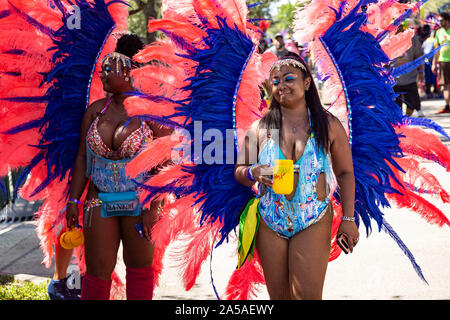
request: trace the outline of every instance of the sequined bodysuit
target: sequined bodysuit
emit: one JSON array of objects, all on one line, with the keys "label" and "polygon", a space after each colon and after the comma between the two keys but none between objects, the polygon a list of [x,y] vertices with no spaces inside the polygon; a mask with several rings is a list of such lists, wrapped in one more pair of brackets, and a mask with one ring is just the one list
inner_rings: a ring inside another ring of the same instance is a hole
[{"label": "sequined bodysuit", "polygon": [[[111,150],[103,141],[98,131],[97,125],[99,121],[100,115],[93,121],[88,131],[86,139],[86,175],[91,178],[92,183],[95,185],[99,192],[106,193],[137,191],[137,183],[142,183],[149,178],[149,173],[143,173],[132,180],[126,175],[125,169],[128,163],[133,159],[146,143],[150,142],[153,138],[153,132],[143,120],[140,127],[134,131],[128,136],[117,150]],[[99,206],[102,202],[98,199],[91,199],[86,202],[84,210],[89,211],[93,208]],[[108,101],[104,109],[102,110],[101,115],[105,113],[109,105],[110,101]],[[120,157],[120,160],[112,160],[111,157]]]},{"label": "sequined bodysuit", "polygon": [[[265,193],[260,197],[260,201],[258,206],[259,212],[266,224],[280,236],[284,238],[290,238],[302,230],[319,221],[326,212],[329,202],[330,187],[335,185],[335,178],[331,168],[329,156],[320,148],[313,134],[312,133],[306,144],[304,152],[300,159],[295,163],[299,166],[298,181],[296,191],[292,200],[288,200],[285,195],[275,194],[272,188],[265,188]],[[273,167],[276,159],[286,159],[283,154],[279,145],[274,139],[270,138],[258,156],[258,164],[267,164]],[[324,201],[318,199],[316,191],[317,184],[321,173],[325,173],[327,189],[326,193],[327,195]],[[260,194],[262,189],[260,186]]]},{"label": "sequined bodysuit", "polygon": [[[110,103],[109,99],[106,105],[99,116],[92,123],[88,131],[86,140],[87,148],[87,174],[100,192],[123,192],[136,190],[136,184],[131,181],[127,176],[125,172],[125,167],[137,153],[145,143],[147,143],[153,139],[153,132],[143,120],[141,124],[141,127],[132,132],[124,141],[117,150],[111,150],[103,141],[98,131],[97,126],[101,115],[104,115]],[[121,160],[111,160],[110,157],[120,156]],[[135,179],[139,182],[144,177],[138,177]]]}]

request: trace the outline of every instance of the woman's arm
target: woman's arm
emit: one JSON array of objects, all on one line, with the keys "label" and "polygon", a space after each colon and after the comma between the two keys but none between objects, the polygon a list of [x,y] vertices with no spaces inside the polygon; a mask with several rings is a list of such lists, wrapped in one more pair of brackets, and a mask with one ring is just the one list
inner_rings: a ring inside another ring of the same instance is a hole
[{"label": "woman's arm", "polygon": [[[336,176],[337,182],[339,186],[340,198],[343,212],[343,216],[354,218],[355,189],[355,181],[352,156],[350,144],[348,140],[347,135],[342,125],[338,119],[333,116],[330,122],[330,151],[332,160],[333,170]],[[345,236],[350,252],[353,252],[353,247],[357,244],[359,237],[359,232],[357,227],[355,221],[342,220],[337,233],[338,235],[342,234]]]},{"label": "woman's arm", "polygon": [[[242,147],[237,158],[237,163],[235,166],[234,175],[235,179],[238,183],[251,188],[257,181],[271,188],[273,181],[266,175],[268,170],[269,166],[265,165],[259,165],[251,166],[258,162],[259,145],[258,128],[259,121],[256,121],[250,128],[247,133]],[[252,174],[255,180],[249,179]],[[249,174],[249,170],[251,170],[251,174]]]},{"label": "woman's arm", "polygon": [[355,182],[351,149],[345,130],[340,122],[337,118],[333,117],[330,123],[330,150],[333,168],[340,190],[340,197],[344,216],[353,217],[354,213],[355,189]]},{"label": "woman's arm", "polygon": [[[155,219],[161,211],[164,206],[164,199],[155,199],[151,201],[149,209],[142,210],[142,220],[143,230],[145,238],[149,241],[151,240],[151,232]],[[159,138],[173,134],[173,129],[169,128],[153,123],[147,122],[153,133],[154,138]],[[153,169],[151,172],[152,175],[157,174],[160,169],[171,163],[171,159],[161,165]]]},{"label": "woman's arm", "polygon": [[[80,141],[79,148],[72,173],[70,188],[70,198],[79,200],[81,197],[87,183],[88,179],[86,175],[86,137],[90,126],[95,117],[95,112],[102,100],[100,100],[95,102],[88,108],[83,117],[80,133]],[[69,201],[66,212],[67,227],[70,229],[76,226],[78,222],[78,205]]]}]

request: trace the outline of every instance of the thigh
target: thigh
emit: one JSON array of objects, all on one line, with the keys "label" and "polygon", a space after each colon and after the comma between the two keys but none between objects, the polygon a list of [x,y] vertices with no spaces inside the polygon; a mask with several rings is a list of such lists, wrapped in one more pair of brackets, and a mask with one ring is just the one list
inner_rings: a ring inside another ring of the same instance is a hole
[{"label": "thigh", "polygon": [[332,214],[331,205],[329,205],[326,213],[320,221],[295,235],[289,242],[289,279],[291,294],[294,299],[321,299],[323,286],[330,253],[331,241],[331,229],[333,216]]},{"label": "thigh", "polygon": [[[108,280],[115,267],[117,260],[117,253],[120,242],[120,229],[119,220],[117,217],[107,218],[102,218],[100,212],[100,207],[91,209],[90,213],[85,213],[86,217],[85,222],[83,226],[83,230],[85,238],[85,256],[87,272],[95,276]],[[92,199],[97,197],[97,194],[91,186],[86,199]]]},{"label": "thigh", "polygon": [[[125,265],[132,268],[140,268],[151,267],[153,262],[154,246],[153,242],[139,236],[137,231],[135,225],[142,222],[142,216],[138,216],[136,217],[120,217],[120,222],[121,236],[123,243],[123,257]],[[153,226],[156,221],[156,213],[150,213],[149,211],[143,210],[143,214],[152,214]]]},{"label": "thigh", "polygon": [[443,68],[442,67],[443,73],[443,83],[446,85],[450,85],[450,62],[445,62]]},{"label": "thigh", "polygon": [[288,260],[288,240],[280,237],[271,229],[267,225],[261,217],[261,222],[258,231],[256,241],[256,246],[261,262],[269,295],[272,300],[290,300],[289,285]]}]

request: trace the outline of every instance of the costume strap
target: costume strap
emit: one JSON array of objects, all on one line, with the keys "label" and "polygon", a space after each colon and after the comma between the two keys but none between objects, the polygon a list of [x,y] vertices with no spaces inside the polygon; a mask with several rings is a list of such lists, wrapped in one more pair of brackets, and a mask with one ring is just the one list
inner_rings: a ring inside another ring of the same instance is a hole
[{"label": "costume strap", "polygon": [[112,96],[111,96],[109,97],[108,98],[108,99],[104,108],[102,109],[101,114],[102,115],[104,115],[108,108],[112,100]]}]

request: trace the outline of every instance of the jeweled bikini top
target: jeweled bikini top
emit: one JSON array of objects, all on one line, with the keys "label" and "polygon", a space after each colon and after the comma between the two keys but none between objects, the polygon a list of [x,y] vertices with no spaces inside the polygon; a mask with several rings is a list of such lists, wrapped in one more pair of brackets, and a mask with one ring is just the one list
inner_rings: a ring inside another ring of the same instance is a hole
[{"label": "jeweled bikini top", "polygon": [[[97,126],[100,118],[100,114],[92,123],[87,135],[87,142],[92,151],[98,155],[109,159],[114,157],[125,158],[129,158],[136,154],[140,149],[143,143],[150,142],[153,138],[153,132],[144,120],[141,123],[141,127],[135,130],[125,139],[117,150],[110,149],[103,141],[98,131]],[[101,116],[105,113],[110,103],[109,99],[105,107],[101,112]]]}]

